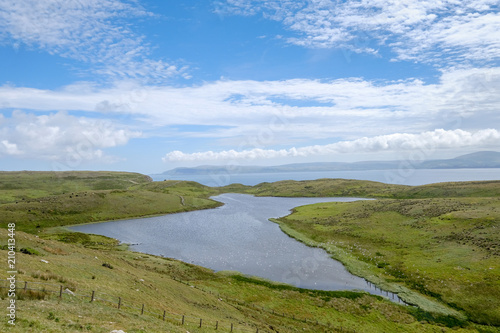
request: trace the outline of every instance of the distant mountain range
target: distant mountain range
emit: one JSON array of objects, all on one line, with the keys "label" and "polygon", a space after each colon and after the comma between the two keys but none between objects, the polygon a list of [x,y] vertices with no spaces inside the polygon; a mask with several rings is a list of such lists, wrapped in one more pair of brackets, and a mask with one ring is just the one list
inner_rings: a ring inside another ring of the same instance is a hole
[{"label": "distant mountain range", "polygon": [[[233,174],[254,173],[273,173],[296,172],[331,171],[379,170],[396,169],[405,163],[409,163],[402,160],[395,160],[393,161],[366,161],[349,163],[339,162],[300,163],[275,166],[201,166],[189,168],[187,167],[174,168],[161,174],[166,175],[203,175],[224,172],[229,172]],[[411,163],[411,166],[418,169],[447,169],[470,168],[500,168],[500,152],[490,151],[482,151],[460,156],[452,159],[432,160]]]}]

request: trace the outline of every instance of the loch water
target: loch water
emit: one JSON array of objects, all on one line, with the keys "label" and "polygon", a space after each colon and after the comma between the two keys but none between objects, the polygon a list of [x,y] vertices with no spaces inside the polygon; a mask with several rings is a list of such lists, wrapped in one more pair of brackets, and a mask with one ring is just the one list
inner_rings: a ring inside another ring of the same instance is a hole
[{"label": "loch water", "polygon": [[500,168],[451,169],[415,169],[407,166],[399,169],[383,170],[328,171],[267,173],[234,173],[230,170],[215,172],[209,174],[191,175],[172,175],[156,174],[150,175],[155,181],[170,180],[184,180],[195,181],[201,184],[212,187],[225,186],[234,183],[238,183],[251,186],[264,182],[274,182],[284,180],[313,180],[323,178],[335,178],[365,180],[394,184],[415,186],[443,182],[468,181],[500,180]]},{"label": "loch water", "polygon": [[216,271],[230,270],[279,282],[287,283],[301,288],[325,290],[362,290],[398,301],[397,296],[380,290],[365,280],[349,273],[342,264],[334,260],[322,249],[308,247],[282,232],[278,224],[272,222],[268,219],[288,215],[292,208],[303,205],[325,202],[344,202],[362,200],[358,198],[296,198],[256,197],[244,194],[227,193],[212,198],[225,204],[217,208],[145,218],[72,226],[71,230],[102,235],[114,238],[131,245],[132,250],[177,259],[212,269]]}]

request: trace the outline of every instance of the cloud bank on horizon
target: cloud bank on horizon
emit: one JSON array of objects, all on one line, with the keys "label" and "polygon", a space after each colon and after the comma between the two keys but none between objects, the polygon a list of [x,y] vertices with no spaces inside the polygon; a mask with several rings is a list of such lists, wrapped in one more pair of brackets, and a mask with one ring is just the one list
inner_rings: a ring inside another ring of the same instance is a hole
[{"label": "cloud bank on horizon", "polygon": [[196,6],[151,0],[135,1],[108,0],[100,1],[21,0],[0,2],[0,59],[6,69],[0,76],[0,155],[3,169],[48,169],[57,161],[69,168],[112,168],[155,172],[165,167],[248,159],[254,163],[351,160],[363,153],[377,153],[387,157],[431,148],[443,154],[459,154],[482,149],[498,149],[500,141],[500,10],[500,0],[450,1],[314,0],[306,1],[196,0]]},{"label": "cloud bank on horizon", "polygon": [[237,151],[233,150],[217,152],[210,151],[201,153],[194,153],[188,154],[178,151],[174,151],[167,154],[163,159],[165,161],[177,161],[218,160],[227,161],[243,159],[247,160],[267,158],[294,157],[307,157],[319,155],[326,155],[342,153],[348,153],[353,151],[362,152],[378,152],[388,150],[410,150],[431,151],[436,149],[449,148],[459,148],[475,146],[489,145],[493,146],[499,142],[500,138],[500,132],[494,129],[481,130],[474,133],[461,130],[446,131],[441,129],[430,132],[425,132],[418,134],[401,134],[397,133],[389,135],[378,136],[370,138],[366,137],[350,141],[342,141],[326,145],[319,145],[277,150],[256,148],[251,150]]}]

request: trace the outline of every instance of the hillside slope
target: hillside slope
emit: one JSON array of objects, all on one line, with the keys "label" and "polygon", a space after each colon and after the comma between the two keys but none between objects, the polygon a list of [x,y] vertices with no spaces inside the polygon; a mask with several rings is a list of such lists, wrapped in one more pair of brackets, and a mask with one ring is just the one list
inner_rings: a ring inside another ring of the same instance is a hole
[{"label": "hillside slope", "polygon": [[[343,244],[339,248],[352,253],[349,260],[339,257],[351,268],[353,260],[376,266],[369,273],[380,278],[377,282],[400,285],[425,294],[429,302],[442,302],[471,317],[473,321],[496,325],[493,305],[490,311],[479,305],[477,313],[469,310],[475,304],[497,304],[488,300],[489,296],[496,297],[495,284],[487,281],[497,276],[498,256],[490,255],[487,264],[480,255],[476,264],[471,264],[469,276],[477,280],[478,286],[489,286],[490,296],[476,292],[469,303],[456,301],[455,286],[463,287],[455,281],[456,272],[445,257],[440,257],[444,269],[441,277],[453,279],[451,293],[436,289],[433,276],[420,273],[431,284],[422,286],[406,275],[415,273],[410,269],[397,278],[389,273],[395,263],[390,253],[399,253],[401,244],[380,242],[378,233],[373,244],[370,234],[350,229],[362,213],[364,224],[378,222],[378,226],[367,231],[393,230],[396,236],[411,230],[418,230],[419,265],[428,265],[430,252],[424,247],[426,243],[441,241],[453,247],[452,257],[468,262],[472,258],[465,249],[478,247],[478,253],[498,249],[496,236],[486,236],[483,231],[497,236],[498,210],[498,182],[449,183],[418,187],[409,187],[370,182],[342,180],[321,180],[306,182],[281,182],[250,187],[235,185],[225,188],[210,188],[193,182],[177,181],[151,182],[147,176],[123,173],[95,173],[79,172],[58,174],[28,173],[2,173],[0,189],[1,205],[0,253],[6,258],[8,254],[6,225],[11,222],[16,224],[16,258],[18,287],[22,289],[26,280],[30,286],[45,286],[45,291],[18,291],[18,319],[16,327],[10,327],[6,321],[0,324],[0,330],[16,332],[108,332],[116,328],[128,332],[212,332],[217,324],[227,332],[233,323],[236,332],[318,332],[329,331],[390,332],[394,331],[417,332],[453,331],[458,332],[496,332],[499,328],[480,325],[457,316],[398,305],[384,299],[362,293],[309,291],[242,276],[233,272],[219,273],[170,259],[135,253],[126,250],[114,240],[99,236],[69,232],[60,226],[76,223],[169,213],[213,207],[219,204],[208,198],[212,195],[226,191],[244,191],[261,195],[307,196],[328,195],[367,196],[392,199],[369,202],[367,206],[306,207],[304,211],[280,221],[285,231],[305,242],[318,246]],[[338,215],[340,229],[330,229],[329,219]],[[77,294],[63,293],[61,301],[57,296],[60,285]],[[459,197],[442,202],[433,198],[450,194]],[[368,248],[360,258],[356,250],[362,244]],[[90,303],[92,290],[100,300]],[[415,260],[405,252],[404,262]],[[396,229],[398,221],[403,221],[402,230]],[[488,269],[481,272],[478,268],[488,264]],[[6,289],[0,296],[7,302]],[[124,307],[118,309],[119,296]],[[455,210],[456,202],[465,202]],[[163,310],[168,316],[162,321]],[[441,267],[440,261],[431,267]],[[55,293],[46,292],[55,287]],[[141,315],[143,303],[146,311]],[[186,316],[182,326],[182,315]]]}]

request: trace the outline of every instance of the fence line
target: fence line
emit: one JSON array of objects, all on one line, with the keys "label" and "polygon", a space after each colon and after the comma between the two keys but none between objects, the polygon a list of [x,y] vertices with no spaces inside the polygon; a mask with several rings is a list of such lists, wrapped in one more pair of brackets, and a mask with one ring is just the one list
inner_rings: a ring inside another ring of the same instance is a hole
[{"label": "fence line", "polygon": [[333,326],[333,324],[329,323],[320,322],[319,320],[311,320],[311,319],[295,317],[295,315],[290,316],[285,314],[284,312],[277,312],[273,309],[267,309],[263,307],[260,307],[254,304],[239,300],[228,297],[219,293],[216,294],[209,290],[208,291],[195,285],[189,284],[189,283],[176,278],[172,276],[172,279],[178,282],[195,288],[199,290],[212,295],[216,295],[220,298],[223,297],[227,301],[236,303],[241,306],[251,307],[262,312],[265,312],[272,315],[277,316],[284,318],[293,320],[325,327],[330,330],[335,330],[340,332],[353,333],[357,332],[353,329],[345,328],[341,326]]},{"label": "fence line", "polygon": [[[112,297],[117,297],[116,301],[98,297],[95,289],[87,294],[82,294],[71,291],[68,287],[66,288],[61,284],[53,284],[44,282],[30,281],[16,281],[16,290],[31,291],[40,291],[46,293],[57,293],[58,297],[62,299],[63,294],[74,296],[90,298],[90,302],[99,301],[106,302],[118,307],[118,309],[127,308],[142,315],[149,314],[165,321],[170,318],[169,322],[182,325],[194,325],[200,328],[211,326],[216,330],[221,329],[225,323],[230,332],[235,332],[236,326],[232,323],[215,320],[212,325],[206,324],[213,322],[199,317],[180,314],[164,310],[160,313],[153,312],[146,308],[144,303],[141,307],[136,307],[127,303],[122,297],[118,297],[102,292],[98,293]],[[356,330],[345,328],[341,326],[334,326],[330,323],[324,323],[317,320],[314,320],[287,315],[283,312],[277,312],[273,309],[268,309],[243,301],[231,298],[217,293],[218,298],[227,302],[237,303],[233,305],[236,309],[240,310],[237,305],[244,306],[279,317],[293,320],[324,327],[330,330],[334,330],[339,332],[356,333]],[[175,281],[190,286],[203,292],[215,295],[212,291],[208,291],[184,281],[172,277]],[[36,289],[32,288],[28,288],[28,284],[35,284],[53,286],[58,286],[57,290],[49,290],[44,287]],[[243,332],[264,332],[257,328],[237,327],[238,331]],[[10,288],[7,286],[0,286],[0,288]],[[5,282],[10,280],[2,279],[0,281]],[[23,287],[17,287],[20,282]],[[187,320],[191,318],[191,323]]]},{"label": "fence line", "polygon": [[[113,305],[119,305],[120,308],[128,308],[131,310],[142,315],[149,314],[163,320],[170,319],[169,321],[175,324],[186,325],[201,327],[208,327],[210,322],[212,321],[194,316],[182,315],[164,310],[160,313],[149,311],[143,303],[141,308],[132,305],[124,304],[124,299],[119,296],[117,302],[104,298],[98,297],[96,291],[92,291],[90,296],[88,293],[87,295],[74,292],[60,284],[55,284],[33,281],[16,281],[16,290],[29,291],[40,291],[38,292],[57,294],[62,300],[62,295],[66,294],[71,296],[86,297],[90,297],[90,302],[99,301],[107,302]],[[244,327],[237,327],[232,323],[226,323],[226,327],[231,327],[231,332],[239,331],[240,332],[259,332],[259,328],[252,329]],[[28,284],[34,284],[45,285],[59,288],[56,289],[49,289],[44,287],[40,288],[28,288]],[[214,329],[221,329],[223,326],[223,322],[216,320],[213,324]],[[8,286],[0,286],[0,288],[11,288]],[[3,278],[2,282],[10,281]],[[102,293],[108,296],[115,297],[108,294]],[[19,286],[20,283],[23,286]]]}]

